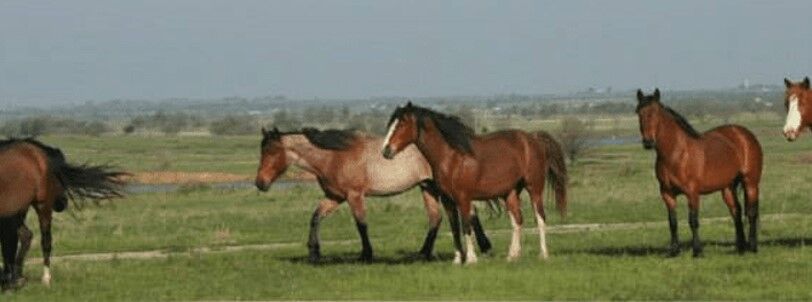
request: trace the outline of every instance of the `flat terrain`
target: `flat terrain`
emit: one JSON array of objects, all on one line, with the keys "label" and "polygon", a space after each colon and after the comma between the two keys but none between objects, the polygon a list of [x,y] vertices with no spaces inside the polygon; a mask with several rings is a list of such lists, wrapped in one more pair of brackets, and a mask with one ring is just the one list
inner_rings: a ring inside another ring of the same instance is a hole
[{"label": "flat terrain", "polygon": [[[774,121],[746,120],[740,122],[754,129],[764,145],[766,160],[761,199],[761,251],[757,254],[737,255],[733,246],[733,225],[718,193],[702,198],[700,231],[706,245],[705,258],[693,259],[688,251],[676,258],[664,258],[668,235],[665,212],[657,190],[653,169],[654,153],[644,151],[638,143],[598,147],[571,168],[570,215],[565,220],[553,215],[552,202],[547,202],[551,232],[548,238],[552,258],[546,261],[537,260],[538,242],[532,221],[526,225],[522,260],[512,263],[505,262],[509,238],[509,219],[480,207],[484,225],[495,246],[493,253],[481,257],[478,265],[461,267],[450,264],[452,248],[445,221],[436,245],[437,261],[425,262],[415,257],[427,228],[419,192],[413,190],[400,196],[368,199],[369,230],[377,260],[372,265],[355,262],[361,247],[346,205],[322,223],[324,264],[316,266],[306,263],[308,219],[321,195],[315,184],[273,186],[268,194],[249,189],[223,190],[194,185],[175,192],[136,194],[120,200],[57,216],[54,225],[53,287],[40,286],[39,247],[36,240],[25,271],[30,283],[17,293],[2,295],[5,301],[190,300],[292,299],[365,300],[393,299],[402,300],[464,300],[667,299],[812,299],[812,253],[808,246],[812,238],[812,137],[806,132],[797,143],[786,143],[779,135],[781,120]],[[43,137],[44,142],[62,147],[70,160],[118,164],[131,171],[221,172],[252,176],[256,168],[260,135],[248,137]],[[680,198],[680,235],[685,243],[690,237],[684,198]],[[636,120],[617,128],[619,134],[635,135]],[[153,251],[138,259],[124,252]],[[530,218],[527,198],[523,198],[526,218]],[[709,129],[711,122],[696,124],[699,129]],[[105,252],[102,256],[77,256]],[[28,222],[35,226],[32,214]]]}]

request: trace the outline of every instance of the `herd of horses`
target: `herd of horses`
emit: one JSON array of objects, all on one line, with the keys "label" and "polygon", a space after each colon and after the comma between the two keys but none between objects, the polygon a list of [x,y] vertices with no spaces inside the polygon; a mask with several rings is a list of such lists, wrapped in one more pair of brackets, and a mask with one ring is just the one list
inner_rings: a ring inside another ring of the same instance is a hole
[{"label": "herd of horses", "polygon": [[[349,130],[319,130],[307,128],[292,132],[262,129],[261,154],[255,182],[258,189],[264,191],[291,165],[315,175],[324,195],[312,215],[308,242],[309,258],[314,263],[320,261],[319,223],[345,201],[349,204],[362,243],[361,260],[372,261],[373,251],[367,232],[364,197],[395,195],[417,187],[421,189],[429,223],[429,229],[420,252],[423,257],[430,258],[442,218],[440,205],[446,213],[452,230],[455,253],[453,262],[470,264],[477,262],[474,241],[484,254],[491,248],[471,201],[504,201],[513,229],[507,258],[512,261],[521,255],[521,235],[523,220],[519,196],[524,191],[528,192],[539,234],[539,258],[548,258],[545,227],[544,191],[547,186],[552,188],[559,214],[566,215],[568,174],[561,146],[552,136],[542,131],[532,133],[519,130],[505,130],[478,135],[456,117],[408,103],[392,112],[385,139]],[[687,196],[694,257],[702,254],[698,215],[700,195],[720,191],[734,221],[736,249],[741,253],[757,251],[759,188],[763,166],[762,148],[754,134],[742,126],[723,125],[700,134],[679,114],[661,102],[659,89],[649,96],[637,90],[637,112],[643,147],[656,151],[655,169],[661,196],[667,208],[671,242],[668,254],[674,257],[681,252],[677,234],[676,197],[683,194]],[[127,174],[109,166],[75,165],[67,162],[63,153],[32,138],[0,140],[0,243],[2,247],[3,269],[0,281],[3,291],[24,285],[22,269],[33,235],[25,224],[26,213],[33,207],[39,218],[44,265],[42,283],[50,285],[51,215],[66,209],[70,201],[107,199],[121,197]],[[800,82],[785,80],[787,119],[782,133],[791,142],[812,125],[812,95],[809,77]],[[736,194],[740,188],[744,191],[744,212]],[[742,214],[747,215],[749,230],[746,239]]]}]

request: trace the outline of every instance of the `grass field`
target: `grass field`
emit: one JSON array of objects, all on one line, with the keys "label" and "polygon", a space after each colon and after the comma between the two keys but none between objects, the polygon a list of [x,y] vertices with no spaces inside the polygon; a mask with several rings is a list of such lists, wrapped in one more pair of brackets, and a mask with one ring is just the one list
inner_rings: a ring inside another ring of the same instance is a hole
[{"label": "grass field", "polygon": [[[344,206],[322,224],[322,252],[327,263],[315,267],[305,262],[308,220],[321,194],[314,184],[274,187],[267,194],[251,190],[216,190],[203,187],[179,192],[140,194],[100,206],[89,206],[74,215],[57,215],[54,225],[54,254],[60,256],[92,253],[160,250],[169,253],[154,259],[117,258],[95,261],[58,258],[53,261],[53,287],[46,288],[39,284],[40,264],[33,263],[25,269],[30,284],[16,293],[3,295],[4,301],[293,299],[364,300],[445,300],[682,299],[787,299],[812,300],[812,252],[807,245],[812,241],[812,201],[808,194],[812,180],[812,139],[807,134],[791,145],[779,137],[780,122],[757,121],[749,124],[760,137],[767,157],[761,195],[761,252],[741,256],[733,252],[733,226],[718,193],[702,198],[700,231],[706,245],[705,258],[693,259],[689,251],[676,258],[664,258],[665,248],[669,238],[664,207],[660,201],[653,169],[654,155],[635,144],[599,147],[571,168],[570,214],[566,220],[551,215],[548,241],[552,258],[546,261],[537,260],[538,242],[532,221],[526,225],[522,260],[506,263],[510,224],[507,216],[491,216],[482,206],[480,211],[486,231],[494,243],[494,251],[474,266],[455,266],[450,263],[452,248],[445,221],[437,242],[438,261],[426,262],[414,258],[427,227],[419,192],[413,190],[400,196],[368,199],[369,230],[377,261],[369,265],[355,262],[361,247],[348,209]],[[214,138],[204,137],[44,137],[44,141],[61,147],[73,161],[113,162],[133,171],[171,170],[190,171],[218,171],[247,174],[255,172],[259,136]],[[684,198],[680,198],[680,236],[685,243],[690,237]],[[260,248],[229,251],[227,247],[273,243]],[[564,229],[565,225],[598,224],[588,228]],[[38,260],[37,241],[28,259]],[[523,198],[526,218],[530,218],[527,198]],[[200,251],[200,247],[212,247],[212,252]],[[629,126],[625,133],[634,134],[634,126]],[[698,124],[696,128],[707,129],[710,125]]]}]

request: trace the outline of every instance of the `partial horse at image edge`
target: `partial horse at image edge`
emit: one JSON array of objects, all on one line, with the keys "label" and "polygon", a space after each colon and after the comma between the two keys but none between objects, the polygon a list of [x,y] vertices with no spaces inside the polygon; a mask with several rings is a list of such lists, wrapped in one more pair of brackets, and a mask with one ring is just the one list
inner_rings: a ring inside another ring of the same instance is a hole
[{"label": "partial horse at image edge", "polygon": [[42,282],[46,285],[50,285],[51,278],[50,265],[51,243],[52,239],[51,230],[52,213],[66,210],[69,201],[79,206],[84,200],[95,201],[122,197],[124,180],[129,174],[105,165],[96,166],[87,164],[75,165],[68,163],[60,149],[48,146],[33,138],[13,138],[0,141],[0,218],[0,241],[3,257],[3,271],[0,281],[4,290],[21,287],[24,283],[22,272],[25,256],[29,248],[33,234],[24,223],[29,208],[34,208],[38,215],[41,234],[41,243],[43,258],[43,269]]}]

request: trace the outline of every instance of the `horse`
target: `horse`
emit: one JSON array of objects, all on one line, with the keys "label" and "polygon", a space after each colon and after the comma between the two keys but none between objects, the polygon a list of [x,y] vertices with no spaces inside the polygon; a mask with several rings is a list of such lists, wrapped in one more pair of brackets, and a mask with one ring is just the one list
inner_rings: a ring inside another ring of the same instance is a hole
[{"label": "horse", "polygon": [[43,264],[42,283],[47,286],[51,284],[50,261],[52,246],[51,224],[53,212],[60,212],[68,208],[68,200],[99,200],[122,197],[123,178],[127,173],[113,170],[108,166],[74,165],[67,162],[61,150],[44,144],[32,138],[0,140],[0,241],[2,245],[3,269],[1,281],[3,290],[21,287],[25,281],[22,274],[24,259],[29,248],[33,234],[24,223],[28,210],[33,207],[39,218]]},{"label": "horse", "polygon": [[[701,133],[695,130],[684,117],[660,102],[660,92],[657,88],[652,95],[645,95],[638,89],[636,112],[639,118],[639,127],[644,148],[656,150],[656,175],[659,182],[661,197],[667,209],[671,240],[668,255],[673,257],[681,253],[677,232],[676,197],[681,194],[687,195],[689,211],[689,223],[692,233],[692,249],[694,258],[701,256],[703,248],[698,232],[699,224],[698,218],[700,195],[721,191],[723,199],[735,224],[737,252],[742,253],[748,251],[757,252],[757,240],[759,193],[759,185],[762,173],[763,155],[761,146],[754,134],[744,127],[736,125],[723,125]],[[749,225],[749,246],[744,237],[741,208],[737,195],[738,188],[744,186],[745,210]]]},{"label": "horse", "polygon": [[562,150],[558,144],[543,143],[539,136],[519,130],[505,130],[478,136],[457,117],[444,114],[408,103],[403,107],[398,107],[392,114],[388,123],[388,132],[381,151],[384,157],[391,159],[415,146],[427,159],[438,186],[454,200],[462,221],[462,230],[465,234],[466,246],[462,247],[459,225],[451,220],[451,224],[456,249],[454,263],[472,264],[477,262],[477,256],[473,249],[471,234],[472,200],[484,200],[504,198],[513,227],[513,234],[508,254],[508,262],[517,259],[521,252],[521,233],[522,219],[519,194],[526,189],[532,201],[540,239],[540,258],[545,259],[549,256],[546,243],[545,224],[546,218],[543,203],[545,180],[553,187],[559,212],[563,217],[566,210],[567,198],[566,194],[567,176]]},{"label": "horse", "polygon": [[785,78],[784,81],[786,86],[785,101],[785,105],[787,112],[787,116],[785,125],[783,129],[783,133],[786,139],[791,142],[797,138],[803,130],[812,126],[812,94],[810,91],[810,79],[806,77],[800,82],[794,83]]},{"label": "horse", "polygon": [[[438,229],[442,219],[438,206],[438,199],[446,205],[449,201],[436,186],[432,179],[431,169],[421,154],[415,149],[410,149],[392,161],[384,159],[378,151],[383,139],[349,130],[319,130],[312,128],[304,128],[299,131],[282,132],[275,127],[269,131],[262,127],[262,135],[260,161],[255,181],[256,187],[262,191],[267,191],[273,182],[287,170],[291,164],[315,176],[325,196],[319,203],[311,217],[308,245],[310,262],[317,263],[321,260],[319,231],[320,221],[329,215],[344,201],[348,201],[362,244],[361,261],[372,261],[373,253],[367,233],[366,213],[364,202],[366,196],[389,196],[398,194],[419,186],[421,190],[429,222],[429,229],[419,253],[427,260],[432,259],[432,252]],[[491,250],[491,244],[476,217],[474,220],[479,248],[484,252]]]}]

